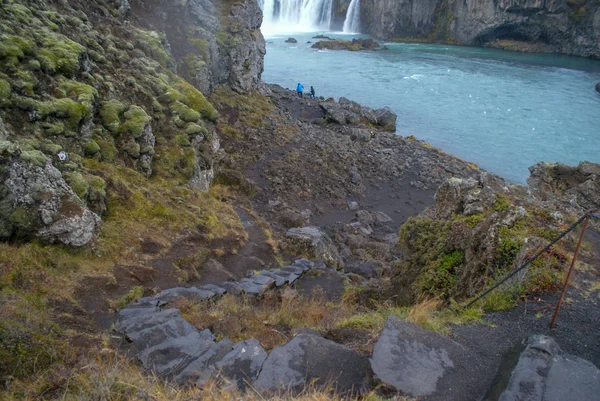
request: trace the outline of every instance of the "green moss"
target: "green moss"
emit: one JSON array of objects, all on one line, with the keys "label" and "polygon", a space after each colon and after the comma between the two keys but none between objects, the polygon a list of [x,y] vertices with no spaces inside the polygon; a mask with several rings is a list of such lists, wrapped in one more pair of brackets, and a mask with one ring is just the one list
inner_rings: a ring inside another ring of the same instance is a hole
[{"label": "green moss", "polygon": [[0,101],[4,99],[7,99],[10,95],[12,90],[11,85],[9,82],[5,80],[0,78]]},{"label": "green moss", "polygon": [[51,101],[40,103],[39,111],[41,116],[54,115],[57,117],[68,119],[68,127],[73,129],[77,128],[79,124],[84,117],[88,117],[91,113],[91,106],[85,104],[81,104],[69,98],[65,98],[61,99],[55,99]]},{"label": "green moss", "polygon": [[185,133],[189,136],[199,135],[200,134],[204,135],[208,134],[208,132],[206,128],[200,125],[193,123],[188,123],[185,129]]},{"label": "green moss", "polygon": [[494,211],[500,212],[504,212],[508,210],[512,204],[512,202],[508,196],[501,194],[497,194],[493,208]]},{"label": "green moss", "polygon": [[65,96],[76,99],[78,102],[85,103],[91,105],[94,101],[98,94],[96,89],[86,84],[79,82],[62,78],[59,81],[59,90],[63,92]]},{"label": "green moss", "polygon": [[452,289],[457,280],[459,267],[464,264],[465,256],[465,252],[461,250],[457,250],[443,255],[431,262],[422,270],[416,283],[419,294],[423,294],[429,297],[433,297],[448,300],[451,294]]},{"label": "green moss", "polygon": [[79,63],[80,55],[85,51],[84,47],[62,35],[48,32],[40,36],[42,45],[36,56],[39,60],[44,71],[50,74],[60,72],[69,77],[73,76],[79,69]]},{"label": "green moss", "polygon": [[124,144],[123,149],[129,155],[134,158],[139,158],[140,154],[140,145],[132,139],[129,140],[129,141]]},{"label": "green moss", "polygon": [[89,189],[89,184],[84,178],[82,174],[78,172],[71,172],[63,174],[65,179],[71,188],[77,195],[80,199],[85,200],[87,197]]},{"label": "green moss", "polygon": [[100,152],[100,146],[93,140],[89,140],[83,145],[84,151],[86,155],[93,156]]},{"label": "green moss", "polygon": [[23,37],[10,35],[6,35],[4,36],[0,36],[0,59],[7,58],[12,58],[21,59],[25,57],[25,55],[33,55],[35,52],[35,47],[33,43]]},{"label": "green moss", "polygon": [[180,134],[182,133],[175,135],[174,143],[178,146],[183,147],[190,146],[190,142],[187,135],[185,134]]},{"label": "green moss", "polygon": [[112,133],[118,133],[120,126],[120,117],[126,109],[125,105],[116,99],[113,99],[109,101],[104,103],[100,111],[100,114],[102,118],[102,123],[106,129],[108,129]]},{"label": "green moss", "polygon": [[190,84],[182,80],[181,80],[176,84],[176,88],[183,96],[181,101],[193,110],[198,112],[205,118],[211,121],[217,121],[219,114],[209,101],[205,98],[203,94]]},{"label": "green moss", "polygon": [[96,138],[95,140],[100,148],[101,159],[106,162],[112,162],[115,158],[118,153],[118,151],[115,146],[113,138]]},{"label": "green moss", "polygon": [[21,228],[27,228],[35,224],[37,220],[37,214],[32,212],[25,207],[21,206],[16,206],[13,210],[10,216],[10,222],[15,225]]},{"label": "green moss", "polygon": [[62,123],[52,123],[46,122],[41,125],[41,126],[44,131],[44,134],[50,136],[60,135],[64,133],[65,131],[65,125]]},{"label": "green moss", "polygon": [[144,51],[145,54],[160,63],[162,66],[167,68],[174,67],[174,63],[165,50],[162,43],[165,39],[164,34],[159,33],[152,31],[148,32],[148,31],[137,30],[137,34],[141,36],[140,40],[136,43],[136,47]]},{"label": "green moss", "polygon": [[20,154],[21,159],[37,167],[44,167],[48,160],[44,154],[38,150],[30,150],[28,151],[24,151]]},{"label": "green moss", "polygon": [[186,122],[194,122],[198,121],[201,117],[200,113],[190,108],[182,103],[177,101],[171,104],[170,107],[171,112],[176,115],[182,120]]},{"label": "green moss", "polygon": [[38,60],[34,59],[30,60],[29,60],[27,64],[27,68],[32,71],[37,71],[41,70],[41,64]]},{"label": "green moss", "polygon": [[180,92],[173,88],[169,88],[157,99],[161,102],[166,104],[170,104],[179,100],[183,99],[183,95]]},{"label": "green moss", "polygon": [[151,119],[141,107],[133,105],[124,115],[126,121],[120,126],[120,131],[129,133],[135,138],[140,137],[143,133],[144,128]]},{"label": "green moss", "polygon": [[123,308],[130,303],[134,302],[143,297],[144,293],[144,287],[140,286],[135,286],[137,287],[132,288],[128,293],[124,295],[110,306],[117,311]]},{"label": "green moss", "polygon": [[101,177],[93,175],[86,177],[90,187],[99,192],[102,196],[106,196],[106,182]]},{"label": "green moss", "polygon": [[60,152],[63,148],[59,145],[49,141],[47,142],[42,142],[40,146],[41,150],[46,153],[50,154],[55,155]]}]

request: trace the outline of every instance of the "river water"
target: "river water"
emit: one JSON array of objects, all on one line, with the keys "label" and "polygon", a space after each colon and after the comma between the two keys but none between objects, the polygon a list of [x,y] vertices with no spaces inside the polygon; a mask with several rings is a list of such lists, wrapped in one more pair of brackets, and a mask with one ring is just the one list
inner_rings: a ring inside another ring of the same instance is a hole
[{"label": "river water", "polygon": [[[414,135],[447,152],[472,162],[513,182],[524,183],[528,175],[528,167],[539,161],[556,161],[573,165],[586,160],[600,163],[600,96],[593,88],[600,80],[600,61],[562,56],[518,53],[482,48],[421,44],[387,44],[389,50],[370,52],[318,51],[311,49],[308,43],[316,33],[305,33],[267,35],[264,81],[294,89],[299,81],[308,89],[312,84],[320,96],[339,98],[343,96],[374,108],[389,106],[398,114],[397,133],[403,136]],[[297,44],[283,43],[289,35],[299,40]],[[355,36],[325,33],[330,36],[350,39]]]}]

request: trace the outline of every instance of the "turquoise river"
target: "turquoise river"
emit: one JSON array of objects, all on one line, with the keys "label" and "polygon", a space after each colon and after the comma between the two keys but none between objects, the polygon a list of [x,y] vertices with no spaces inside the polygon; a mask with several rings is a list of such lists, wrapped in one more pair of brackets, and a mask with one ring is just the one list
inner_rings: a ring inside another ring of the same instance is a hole
[{"label": "turquoise river", "polygon": [[[436,45],[387,43],[388,50],[366,52],[318,51],[311,49],[314,33],[297,33],[267,37],[267,51],[263,79],[268,83],[275,83],[293,90],[300,81],[307,89],[313,84],[319,96],[339,98],[343,96],[372,107],[390,106],[398,115],[397,134],[404,136],[412,135],[516,183],[524,183],[528,175],[528,167],[539,161],[550,161],[576,165],[581,159],[600,163],[600,96],[593,87],[600,81],[600,61],[556,55],[519,53],[483,48]],[[288,36],[295,36],[297,44],[284,43]],[[349,39],[354,37],[324,33],[331,36]]]}]

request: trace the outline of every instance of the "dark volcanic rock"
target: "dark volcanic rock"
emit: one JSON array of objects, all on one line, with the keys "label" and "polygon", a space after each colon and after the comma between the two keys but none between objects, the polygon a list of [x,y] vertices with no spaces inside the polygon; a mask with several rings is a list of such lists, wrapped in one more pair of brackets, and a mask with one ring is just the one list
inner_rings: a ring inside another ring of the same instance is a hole
[{"label": "dark volcanic rock", "polygon": [[437,382],[455,366],[453,360],[458,359],[466,352],[462,347],[453,341],[436,333],[426,331],[411,323],[402,320],[396,317],[389,317],[384,329],[375,346],[370,362],[375,377],[386,385],[405,394],[412,396],[427,396],[443,389],[437,389]]},{"label": "dark volcanic rock", "polygon": [[351,392],[356,393],[361,390],[366,380],[367,372],[367,360],[355,352],[344,346],[314,334],[300,334],[287,344],[274,349],[265,362],[262,370],[255,385],[259,391],[275,393],[286,390],[301,391],[305,385],[317,379],[317,385],[330,385],[341,393]]},{"label": "dark volcanic rock", "polygon": [[571,207],[587,209],[596,209],[600,208],[600,165],[588,162],[582,162],[577,166],[569,166],[558,163],[544,163],[542,162],[530,167],[530,176],[527,180],[534,194],[544,200],[558,201],[559,197],[561,202],[567,202]]},{"label": "dark volcanic rock", "polygon": [[394,132],[396,128],[397,115],[388,107],[384,107],[376,111],[375,113],[378,125],[383,126],[386,130]]},{"label": "dark volcanic rock", "polygon": [[598,93],[600,93],[600,82],[596,84],[595,88]]},{"label": "dark volcanic rock", "polygon": [[285,43],[297,43],[297,39],[293,38],[294,37],[289,37],[286,41],[285,39]]},{"label": "dark volcanic rock", "polygon": [[[252,339],[237,343],[231,351],[227,354],[221,360],[208,370],[213,372],[214,375],[218,374],[236,384],[238,388],[243,389],[249,384],[256,380],[267,356],[267,354],[256,339]],[[206,371],[201,383],[206,383]]]},{"label": "dark volcanic rock", "polygon": [[301,228],[293,228],[287,231],[286,236],[291,243],[293,248],[300,254],[307,252],[315,259],[321,260],[326,263],[329,267],[337,268],[342,264],[342,260],[335,245],[329,236],[316,227],[305,227]]},{"label": "dark volcanic rock", "polygon": [[600,390],[600,370],[590,362],[574,356],[564,354],[554,340],[550,337],[538,335],[530,336],[524,343],[520,354],[512,355],[506,358],[490,391],[484,399],[488,401],[516,401],[520,400],[545,401],[594,400],[599,398]]},{"label": "dark volcanic rock", "polygon": [[328,40],[320,41],[314,44],[313,44],[312,48],[316,49],[341,50],[357,51],[366,50],[370,50],[375,49],[380,47],[380,44],[372,39],[353,39],[352,41],[340,40],[336,40],[330,39]]}]

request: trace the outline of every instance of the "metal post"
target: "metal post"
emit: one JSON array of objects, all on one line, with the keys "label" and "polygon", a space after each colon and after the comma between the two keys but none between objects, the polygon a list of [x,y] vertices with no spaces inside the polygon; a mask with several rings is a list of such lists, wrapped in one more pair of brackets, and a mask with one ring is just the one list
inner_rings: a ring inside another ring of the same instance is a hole
[{"label": "metal post", "polygon": [[556,320],[560,309],[569,284],[570,278],[572,274],[580,248],[590,219],[590,215],[589,212],[586,216],[584,223],[573,257],[564,285],[563,289],[554,313],[550,327],[552,330],[555,326]]}]

